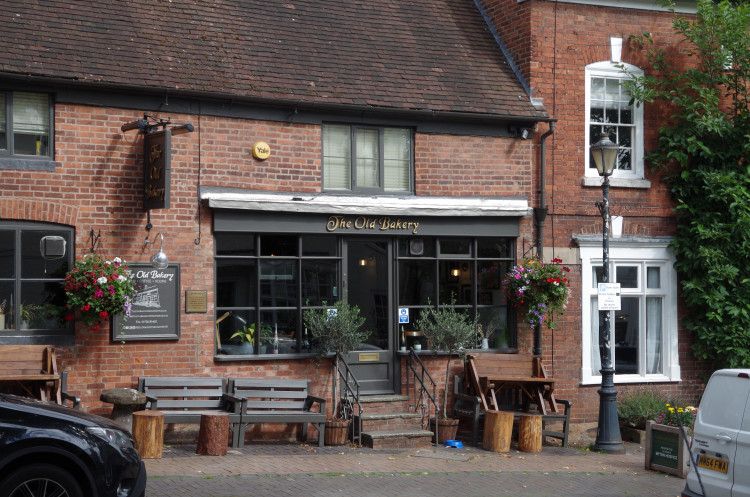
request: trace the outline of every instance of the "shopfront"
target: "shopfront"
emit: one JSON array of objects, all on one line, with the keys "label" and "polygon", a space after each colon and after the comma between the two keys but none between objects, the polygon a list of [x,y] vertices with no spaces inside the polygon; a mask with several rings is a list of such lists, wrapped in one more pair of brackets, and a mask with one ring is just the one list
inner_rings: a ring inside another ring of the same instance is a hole
[{"label": "shopfront", "polygon": [[[341,298],[359,307],[366,320],[364,327],[372,332],[366,343],[347,358],[365,394],[398,392],[401,346],[419,344],[427,351],[429,346],[414,325],[423,309],[437,305],[452,305],[472,315],[486,329],[491,329],[490,347],[500,351],[516,349],[515,326],[500,288],[502,277],[514,263],[519,226],[518,211],[524,212],[525,200],[499,200],[487,203],[486,199],[428,199],[360,199],[359,214],[329,198],[315,207],[290,197],[287,202],[276,196],[276,209],[253,194],[231,201],[203,193],[214,213],[216,321],[215,361],[246,361],[315,356],[316,348],[303,323],[305,309],[326,306]],[[252,330],[252,347],[243,347],[230,337],[242,328]],[[494,215],[479,215],[479,211],[493,209]]]}]

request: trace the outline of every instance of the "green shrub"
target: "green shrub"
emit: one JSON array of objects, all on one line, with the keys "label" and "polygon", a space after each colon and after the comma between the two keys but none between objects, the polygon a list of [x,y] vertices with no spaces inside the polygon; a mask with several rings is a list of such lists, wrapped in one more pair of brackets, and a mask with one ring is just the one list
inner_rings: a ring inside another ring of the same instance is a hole
[{"label": "green shrub", "polygon": [[664,411],[665,405],[669,403],[669,398],[662,393],[644,388],[630,391],[624,394],[618,401],[618,417],[621,425],[641,429],[645,429],[647,420],[655,420],[658,415]]}]

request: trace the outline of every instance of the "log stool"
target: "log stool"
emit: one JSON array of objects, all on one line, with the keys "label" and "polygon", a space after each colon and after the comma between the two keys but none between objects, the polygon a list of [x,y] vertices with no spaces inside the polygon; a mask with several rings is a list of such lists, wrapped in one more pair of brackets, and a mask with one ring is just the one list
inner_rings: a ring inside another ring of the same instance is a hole
[{"label": "log stool", "polygon": [[485,414],[483,444],[485,450],[496,452],[508,452],[510,449],[514,416],[513,412],[507,412],[495,410],[487,410]]},{"label": "log stool", "polygon": [[145,407],[147,400],[145,393],[133,389],[125,388],[115,388],[105,390],[100,394],[100,401],[114,404],[110,418],[123,426],[132,432],[132,416],[133,412],[143,409]]},{"label": "log stool", "polygon": [[143,459],[154,458],[161,458],[162,454],[164,423],[164,413],[158,411],[146,410],[133,412],[132,434],[135,441],[137,450]]},{"label": "log stool", "polygon": [[534,414],[524,414],[520,416],[518,436],[518,446],[520,451],[525,452],[542,452],[542,416]]},{"label": "log stool", "polygon": [[215,455],[222,456],[228,454],[229,415],[220,413],[207,413],[201,415],[198,443],[196,453],[203,455]]}]

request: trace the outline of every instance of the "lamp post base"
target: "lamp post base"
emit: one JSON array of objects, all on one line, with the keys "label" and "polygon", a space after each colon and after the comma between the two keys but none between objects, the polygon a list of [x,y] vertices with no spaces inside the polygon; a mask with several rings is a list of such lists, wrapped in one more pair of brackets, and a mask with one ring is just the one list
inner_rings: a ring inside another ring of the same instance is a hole
[{"label": "lamp post base", "polygon": [[[605,385],[598,392],[600,396],[600,405],[597,435],[593,450],[616,454],[620,454],[625,453],[625,447],[622,440],[619,427],[619,421],[617,415],[616,397],[617,393],[613,386]],[[605,374],[605,383],[611,382],[611,376],[607,377]]]}]

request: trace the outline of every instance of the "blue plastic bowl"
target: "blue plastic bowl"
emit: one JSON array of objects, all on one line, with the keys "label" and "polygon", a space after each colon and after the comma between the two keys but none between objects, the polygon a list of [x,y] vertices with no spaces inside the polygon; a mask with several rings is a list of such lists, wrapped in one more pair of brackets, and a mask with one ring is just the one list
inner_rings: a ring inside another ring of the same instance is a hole
[{"label": "blue plastic bowl", "polygon": [[459,448],[459,449],[463,448],[463,445],[461,441],[455,440],[447,440],[445,443],[445,447],[455,448]]}]

